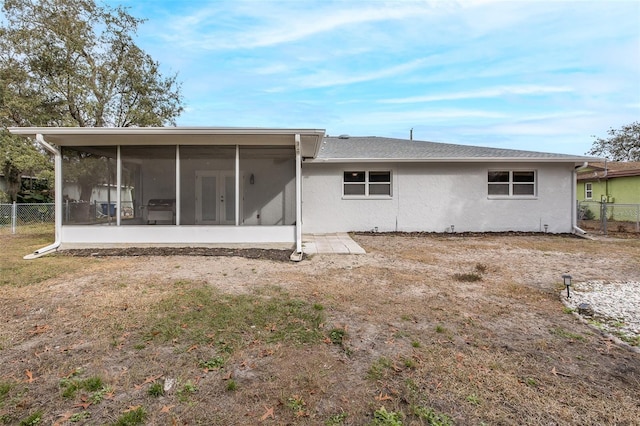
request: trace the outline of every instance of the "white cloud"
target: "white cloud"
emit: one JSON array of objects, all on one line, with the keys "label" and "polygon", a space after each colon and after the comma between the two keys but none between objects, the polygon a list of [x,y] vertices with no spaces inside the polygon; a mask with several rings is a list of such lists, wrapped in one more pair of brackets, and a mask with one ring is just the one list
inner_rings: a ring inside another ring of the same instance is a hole
[{"label": "white cloud", "polygon": [[419,1],[405,2],[363,2],[359,3],[339,2],[318,3],[266,2],[217,2],[212,6],[202,7],[176,17],[169,24],[172,31],[163,31],[159,36],[168,41],[187,48],[207,50],[230,49],[246,49],[261,48],[299,41],[319,34],[332,32],[340,28],[385,21],[398,21],[432,13],[435,9],[440,9],[445,5],[438,2]]},{"label": "white cloud", "polygon": [[562,93],[571,92],[572,88],[566,87],[542,86],[528,85],[530,86],[507,86],[476,90],[471,91],[455,92],[444,94],[419,96],[390,99],[385,99],[378,101],[381,103],[395,104],[416,103],[469,99],[492,98],[516,95],[532,96],[543,95],[553,93]]},{"label": "white cloud", "polygon": [[369,71],[365,71],[356,69],[352,69],[342,74],[331,71],[322,70],[312,75],[300,77],[294,80],[298,85],[307,88],[317,88],[360,83],[390,77],[395,77],[422,67],[425,63],[425,59],[417,59],[412,61],[385,68]]}]

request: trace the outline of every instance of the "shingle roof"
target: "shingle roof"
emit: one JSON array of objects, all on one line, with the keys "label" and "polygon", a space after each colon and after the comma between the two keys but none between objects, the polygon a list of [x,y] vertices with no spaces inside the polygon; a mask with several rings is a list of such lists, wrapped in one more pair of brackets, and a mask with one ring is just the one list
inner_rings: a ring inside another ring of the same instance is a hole
[{"label": "shingle roof", "polygon": [[607,162],[606,164],[603,162],[590,162],[588,168],[579,172],[577,178],[586,181],[631,176],[640,176],[640,162]]},{"label": "shingle roof", "polygon": [[537,152],[508,149],[461,145],[380,137],[365,137],[342,136],[338,137],[324,137],[315,162],[369,161],[507,161],[551,161],[582,162],[596,159],[589,157],[561,154]]}]

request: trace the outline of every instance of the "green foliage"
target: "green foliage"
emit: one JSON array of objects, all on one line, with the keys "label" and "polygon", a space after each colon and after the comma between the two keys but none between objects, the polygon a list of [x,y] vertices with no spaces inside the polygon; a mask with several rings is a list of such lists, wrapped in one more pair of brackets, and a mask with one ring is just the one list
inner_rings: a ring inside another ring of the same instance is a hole
[{"label": "green foliage", "polygon": [[[18,201],[26,202],[23,200],[19,200],[18,196],[23,188],[23,175],[36,176],[53,169],[53,165],[47,156],[38,150],[32,141],[22,137],[12,135],[7,131],[3,129],[0,132],[0,171],[5,177],[7,188],[7,197],[9,202]],[[31,195],[41,194],[42,190],[36,192]],[[48,191],[50,189],[46,184],[44,189]],[[24,193],[23,195],[28,195],[31,193]],[[48,201],[44,199],[40,201]]]},{"label": "green foliage", "polygon": [[594,220],[595,218],[595,214],[587,207],[581,211],[582,215],[581,218],[584,220]]},{"label": "green foliage", "polygon": [[198,390],[196,386],[189,380],[178,390],[177,395],[178,393],[178,399],[182,402],[186,402],[191,394],[195,394]]},{"label": "green foliage", "polygon": [[20,426],[34,426],[40,424],[40,423],[42,419],[43,412],[39,410],[39,411],[36,412],[21,420],[19,423]]},{"label": "green foliage", "polygon": [[74,413],[69,419],[70,422],[74,423],[89,419],[91,417],[91,413],[88,411],[81,411],[83,412]]},{"label": "green foliage", "polygon": [[231,379],[227,381],[226,390],[229,391],[236,391],[238,386],[236,381]]},{"label": "green foliage", "polygon": [[92,127],[157,126],[173,124],[183,108],[176,76],[164,77],[159,70],[159,64],[135,44],[134,37],[138,27],[144,21],[128,14],[125,8],[98,4],[93,0],[46,0],[35,2],[31,0],[5,0],[3,26],[0,30],[0,76],[2,100],[0,110],[0,121],[5,125],[10,124],[22,126],[47,125]]},{"label": "green foliage", "polygon": [[94,392],[99,390],[104,387],[103,386],[103,381],[100,377],[96,376],[92,377],[90,377],[86,379],[82,382],[83,388],[90,392]]},{"label": "green foliage", "polygon": [[200,367],[207,370],[213,370],[221,368],[224,364],[225,363],[225,359],[219,356],[210,359],[205,361],[205,360],[200,361],[199,364]]},{"label": "green foliage", "polygon": [[137,408],[123,413],[113,425],[114,426],[134,426],[144,424],[146,420],[148,415],[146,411],[142,406]]},{"label": "green foliage", "polygon": [[388,412],[385,407],[382,407],[374,412],[374,419],[371,425],[380,426],[402,426],[402,423],[400,414],[395,412]]},{"label": "green foliage", "polygon": [[328,426],[338,426],[344,424],[345,421],[347,417],[347,413],[340,413],[331,416],[325,421],[325,425]]},{"label": "green foliage", "polygon": [[480,400],[476,393],[474,393],[466,397],[467,402],[471,404],[476,406],[480,405]]},{"label": "green foliage", "polygon": [[[22,175],[46,178],[49,185],[53,185],[51,160],[26,138],[10,135],[5,128],[11,126],[70,126],[91,127],[158,126],[173,124],[183,109],[180,88],[176,75],[165,77],[159,72],[159,64],[135,44],[134,37],[138,27],[144,21],[128,14],[125,8],[96,4],[95,0],[4,0],[3,15],[0,23],[0,169],[7,182],[6,192],[10,201],[18,201]],[[47,193],[28,188],[25,201],[39,201]]]},{"label": "green foliage", "polygon": [[387,370],[392,368],[392,364],[391,360],[385,357],[379,357],[370,367],[367,373],[367,378],[373,380],[378,380],[382,379],[385,375]]},{"label": "green foliage", "polygon": [[334,344],[342,345],[344,339],[346,335],[346,331],[342,328],[335,328],[331,330],[330,329],[329,335],[330,341]]},{"label": "green foliage", "polygon": [[607,132],[609,136],[606,138],[591,136],[595,138],[588,154],[598,156],[605,157],[611,160],[618,161],[640,161],[640,122],[637,121],[630,124],[624,125],[619,129],[610,128]]},{"label": "green foliage", "polygon": [[288,398],[287,403],[286,402],[287,407],[297,413],[304,411],[306,406],[306,402],[304,400],[301,396],[295,395],[295,396]]},{"label": "green foliage", "polygon": [[[182,291],[177,292],[154,308],[149,322],[150,328],[145,337],[148,341],[156,339],[181,343],[188,347],[194,344],[215,344],[220,353],[231,353],[244,342],[260,339],[269,343],[287,342],[301,344],[321,341],[322,336],[320,325],[323,321],[323,312],[315,310],[309,303],[289,298],[287,294],[279,294],[274,297],[264,297],[249,295],[239,295],[221,294],[208,285],[190,288],[191,283],[175,283]],[[209,365],[214,368],[220,368],[213,365]]]},{"label": "green foliage", "polygon": [[560,327],[556,327],[554,328],[549,330],[551,334],[553,334],[560,337],[569,339],[576,340],[584,341],[585,339],[582,335],[570,332]]},{"label": "green foliage", "polygon": [[64,378],[60,380],[59,385],[62,391],[62,397],[67,398],[75,398],[78,392],[82,390],[89,394],[88,399],[94,404],[98,404],[104,399],[105,395],[111,392],[112,388],[104,384],[102,378],[95,376],[84,379],[82,379],[75,377],[81,372],[78,370],[71,375],[71,377]]},{"label": "green foliage", "polygon": [[433,409],[419,405],[411,405],[411,412],[420,419],[425,421],[427,425],[434,426],[452,426],[453,422],[450,417],[444,414],[438,413]]},{"label": "green foliage", "polygon": [[162,384],[157,382],[153,382],[150,386],[147,392],[149,396],[155,397],[159,397],[163,395],[164,393],[164,389]]},{"label": "green foliage", "polygon": [[14,386],[11,382],[0,382],[0,404],[3,403],[9,393],[13,387]]}]

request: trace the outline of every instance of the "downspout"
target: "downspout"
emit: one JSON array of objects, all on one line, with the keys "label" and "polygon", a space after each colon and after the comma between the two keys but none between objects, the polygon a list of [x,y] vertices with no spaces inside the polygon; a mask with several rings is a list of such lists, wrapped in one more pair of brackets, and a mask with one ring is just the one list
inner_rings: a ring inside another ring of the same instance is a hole
[{"label": "downspout", "polygon": [[572,209],[571,207],[572,215],[572,233],[576,234],[585,235],[588,233],[577,226],[577,172],[587,167],[588,167],[588,162],[585,162],[580,166],[575,167],[572,173],[573,178],[572,181]]},{"label": "downspout", "polygon": [[296,165],[296,225],[295,230],[296,234],[295,238],[296,242],[296,246],[295,251],[291,254],[290,259],[293,261],[301,261],[303,257],[302,244],[302,209],[301,205],[302,201],[302,195],[301,178],[302,180],[301,171],[301,146],[300,148],[301,141],[300,134],[295,134],[295,141]]},{"label": "downspout", "polygon": [[605,189],[606,203],[610,202],[609,201],[609,194],[608,177],[607,160],[605,157],[604,167],[604,171]]},{"label": "downspout", "polygon": [[24,256],[24,260],[34,259],[40,257],[58,249],[61,243],[62,211],[62,157],[60,151],[45,141],[42,134],[36,134],[36,141],[42,145],[45,149],[54,155],[54,162],[55,184],[54,188],[55,194],[54,203],[55,231],[55,239],[54,243],[37,250],[30,254]]}]

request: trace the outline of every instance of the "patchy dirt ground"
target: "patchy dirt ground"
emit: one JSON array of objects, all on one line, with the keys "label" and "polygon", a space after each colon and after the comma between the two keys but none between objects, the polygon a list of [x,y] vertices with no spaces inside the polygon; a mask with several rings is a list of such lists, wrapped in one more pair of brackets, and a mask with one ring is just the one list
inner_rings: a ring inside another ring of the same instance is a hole
[{"label": "patchy dirt ground", "polygon": [[[370,424],[377,409],[398,414],[405,424],[425,425],[438,414],[455,424],[636,424],[640,416],[640,355],[618,346],[564,311],[559,298],[562,274],[570,273],[574,280],[640,280],[640,241],[591,241],[562,236],[467,236],[370,234],[353,236],[368,251],[367,255],[317,255],[298,263],[282,262],[289,252],[226,252],[224,256],[148,255],[92,257],[85,267],[30,286],[2,286],[0,346],[0,419],[12,425],[38,412],[43,424],[113,424],[127,412],[144,409],[147,424]],[[227,353],[221,350],[220,329],[206,330],[209,340],[157,339],[152,325],[170,321],[165,316],[175,311],[184,329],[198,327],[187,319],[206,307],[177,297],[206,287],[215,289],[214,297],[253,297],[253,303],[285,297],[313,307],[322,315],[320,340],[300,343],[274,338],[280,324],[257,327],[238,323],[231,332],[251,337]],[[100,399],[87,390],[71,398],[63,396],[66,382],[97,375],[107,384]],[[150,394],[152,384],[169,384],[178,383],[159,396]],[[223,366],[204,366],[200,360],[224,358]]]}]

